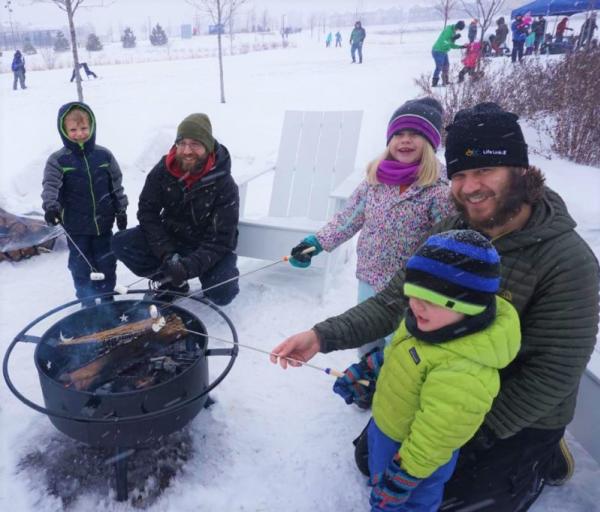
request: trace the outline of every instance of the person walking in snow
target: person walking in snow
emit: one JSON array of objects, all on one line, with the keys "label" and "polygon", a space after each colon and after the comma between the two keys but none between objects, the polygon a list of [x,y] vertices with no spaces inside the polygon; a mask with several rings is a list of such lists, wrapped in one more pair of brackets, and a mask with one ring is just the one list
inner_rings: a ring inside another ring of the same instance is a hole
[{"label": "person walking in snow", "polygon": [[326,48],[327,48],[331,47],[332,39],[333,41],[333,36],[331,32],[329,32],[326,38]]},{"label": "person walking in snow", "polygon": [[453,25],[449,25],[441,32],[432,49],[432,55],[435,63],[435,67],[432,80],[432,87],[438,86],[440,72],[442,76],[442,85],[446,86],[449,82],[449,64],[448,53],[450,49],[461,49],[465,47],[464,45],[457,45],[454,41],[461,36],[456,31],[462,31],[465,27],[465,22],[461,20]]},{"label": "person walking in snow", "polygon": [[[574,229],[576,225],[560,196],[544,185],[544,177],[540,170],[529,165],[527,145],[516,116],[491,102],[458,111],[447,130],[446,149],[447,174],[451,181],[451,194],[460,214],[445,218],[432,229],[433,234],[455,229],[475,229],[490,240],[501,257],[501,280],[498,294],[510,301],[519,314],[521,325],[521,349],[517,357],[501,373],[501,389],[475,436],[460,451],[455,472],[445,487],[444,512],[456,512],[488,503],[490,510],[526,511],[547,485],[562,485],[573,473],[573,461],[563,437],[566,427],[573,418],[579,383],[594,348],[598,331],[600,270],[595,255]],[[405,272],[401,269],[379,293],[342,314],[319,323],[310,330],[293,335],[272,349],[271,361],[285,367],[298,365],[285,357],[308,362],[316,353],[357,347],[388,335],[397,328],[406,311],[406,299],[404,292]],[[363,462],[368,450],[365,435],[357,441],[357,459]]]},{"label": "person walking in snow", "polygon": [[531,26],[531,31],[534,35],[534,50],[536,54],[539,52],[540,45],[542,44],[546,31],[546,21],[544,16],[540,15],[537,20],[534,21]]},{"label": "person walking in snow", "polygon": [[230,279],[234,280],[205,293],[206,297],[217,304],[224,305],[230,303],[240,290],[236,278],[239,274],[236,264],[237,231],[239,216],[239,197],[238,188],[231,174],[231,160],[228,149],[213,138],[211,122],[206,114],[195,113],[188,116],[179,124],[174,144],[148,174],[139,199],[138,214],[139,226],[119,233],[113,239],[113,252],[134,274],[162,282],[156,299],[173,301],[177,296],[172,293],[184,294],[189,292],[188,279],[198,277],[204,289]]},{"label": "person walking in snow", "polygon": [[340,32],[338,30],[335,35],[335,47],[341,47],[342,45],[342,36]]},{"label": "person walking in snow", "polygon": [[26,71],[25,64],[25,60],[20,51],[16,50],[14,54],[13,59],[11,65],[11,69],[13,73],[13,90],[17,90],[17,83],[19,83],[21,89],[26,89],[25,82],[25,77]]},{"label": "person walking in snow", "polygon": [[[290,263],[298,267],[309,267],[312,258],[324,250],[330,252],[360,232],[357,245],[357,256],[358,302],[364,301],[385,287],[394,274],[402,267],[434,224],[453,210],[448,193],[448,185],[442,167],[434,154],[441,142],[442,107],[438,101],[431,97],[406,102],[394,112],[388,124],[386,138],[387,144],[384,153],[367,166],[366,177],[352,194],[344,209],[336,214],[328,223],[315,234],[308,236],[292,249]],[[367,353],[374,345],[361,347],[359,354]],[[314,249],[312,253],[302,254],[308,248]],[[379,341],[375,345],[382,346],[384,341]]]},{"label": "person walking in snow", "polygon": [[372,403],[372,417],[366,428],[368,460],[371,512],[404,511],[436,512],[441,504],[444,486],[453,473],[460,449],[479,429],[501,387],[499,373],[516,357],[520,346],[519,315],[508,301],[496,295],[500,282],[500,257],[487,237],[473,230],[452,230],[429,237],[406,264],[404,295],[409,299],[406,315],[388,348],[371,352],[363,360],[347,368],[332,388],[349,404],[370,405],[370,390],[357,380],[365,380],[375,387]]},{"label": "person walking in snow", "polygon": [[359,63],[362,63],[363,59],[362,49],[364,41],[366,37],[366,31],[362,26],[360,21],[357,21],[351,33],[349,41],[351,46],[351,51],[352,63],[356,63],[356,52],[358,55]]},{"label": "person walking in snow", "polygon": [[[116,282],[116,260],[111,250],[112,229],[115,219],[119,230],[126,229],[128,200],[122,185],[122,175],[119,165],[111,152],[106,148],[96,144],[96,119],[90,107],[82,102],[71,102],[62,106],[58,113],[58,130],[64,146],[48,158],[44,171],[42,197],[46,223],[50,225],[62,224],[71,239],[67,238],[69,253],[68,266],[73,278],[77,297],[85,308],[94,305],[93,295],[113,292]],[[95,270],[104,274],[104,279],[100,281],[91,281],[90,268],[78,250],[81,250]]]}]

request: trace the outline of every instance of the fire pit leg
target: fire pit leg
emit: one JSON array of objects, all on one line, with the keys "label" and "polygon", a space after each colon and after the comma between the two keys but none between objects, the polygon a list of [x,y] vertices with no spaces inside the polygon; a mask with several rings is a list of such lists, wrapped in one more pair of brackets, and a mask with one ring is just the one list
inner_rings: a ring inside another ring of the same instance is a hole
[{"label": "fire pit leg", "polygon": [[128,498],[128,488],[127,475],[128,457],[130,454],[130,450],[122,450],[117,446],[115,456],[115,475],[116,485],[117,501],[126,501]]}]

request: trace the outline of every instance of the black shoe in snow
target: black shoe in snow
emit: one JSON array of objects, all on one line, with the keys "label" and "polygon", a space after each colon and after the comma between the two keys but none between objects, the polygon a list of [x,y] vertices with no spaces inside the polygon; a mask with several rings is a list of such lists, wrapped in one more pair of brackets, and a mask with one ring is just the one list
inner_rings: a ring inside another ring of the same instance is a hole
[{"label": "black shoe in snow", "polygon": [[564,437],[563,437],[555,448],[552,457],[546,478],[546,483],[551,486],[560,486],[566,483],[573,475],[575,463],[566,441]]}]

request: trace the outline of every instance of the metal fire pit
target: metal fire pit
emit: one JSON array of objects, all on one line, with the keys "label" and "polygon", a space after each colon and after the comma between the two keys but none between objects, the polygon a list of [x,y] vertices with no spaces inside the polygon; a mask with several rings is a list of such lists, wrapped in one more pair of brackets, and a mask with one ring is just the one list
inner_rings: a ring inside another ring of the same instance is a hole
[{"label": "metal fire pit", "polygon": [[[193,419],[207,403],[208,393],[218,385],[230,371],[238,354],[237,334],[231,320],[217,307],[206,299],[188,297],[211,308],[228,324],[234,344],[231,348],[209,349],[206,327],[196,315],[176,305],[154,301],[122,299],[79,310],[65,316],[54,324],[40,337],[29,334],[30,330],[43,320],[79,302],[73,301],[52,310],[36,319],[22,330],[13,340],[4,357],[3,372],[6,383],[16,397],[30,407],[47,415],[57,429],[72,438],[87,444],[113,450],[116,474],[117,499],[121,501],[127,499],[127,453],[139,446],[160,442],[160,438],[180,429]],[[175,313],[184,321],[185,328],[202,334],[187,334],[182,341],[190,362],[179,372],[145,388],[112,393],[101,387],[92,391],[79,390],[67,386],[57,378],[69,361],[64,361],[65,352],[57,346],[62,336],[75,332],[83,335],[115,327],[124,321],[132,322],[148,317],[148,307],[153,304],[160,308],[162,314]],[[34,403],[21,394],[11,381],[8,369],[9,360],[16,343],[35,343],[34,362],[38,373],[45,406]],[[227,356],[231,359],[220,375],[210,384],[208,374],[208,360],[209,356]],[[129,294],[142,293],[142,290],[130,290]]]}]

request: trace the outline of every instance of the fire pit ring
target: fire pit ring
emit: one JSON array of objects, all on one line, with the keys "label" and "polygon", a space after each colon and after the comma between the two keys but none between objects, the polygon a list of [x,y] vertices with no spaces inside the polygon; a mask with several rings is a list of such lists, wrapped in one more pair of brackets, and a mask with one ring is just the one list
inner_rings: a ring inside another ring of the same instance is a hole
[{"label": "fire pit ring", "polygon": [[[127,499],[126,458],[119,455],[134,448],[151,442],[182,428],[197,415],[207,402],[209,392],[223,380],[232,368],[238,353],[238,337],[231,320],[215,305],[206,299],[191,296],[187,298],[203,304],[217,313],[231,331],[233,347],[209,349],[205,326],[196,314],[180,306],[155,300],[129,300],[124,298],[72,312],[52,325],[40,336],[29,334],[30,330],[44,320],[81,301],[75,300],[53,309],[35,319],[16,335],[6,351],[3,362],[3,376],[10,390],[24,404],[48,416],[56,428],[70,437],[90,445],[114,450],[118,500]],[[57,379],[56,366],[61,355],[63,334],[73,330],[74,325],[84,333],[113,327],[120,322],[134,320],[148,315],[149,305],[155,305],[164,313],[176,314],[191,332],[182,342],[196,356],[187,367],[171,377],[143,389],[109,392],[104,389],[87,390],[67,387]],[[18,343],[36,343],[34,359],[44,400],[44,406],[31,401],[18,390],[12,381],[9,372],[10,356]],[[212,382],[208,383],[208,360],[209,356],[226,356],[230,358],[224,370]],[[129,290],[128,294],[142,294],[148,290]]]}]

